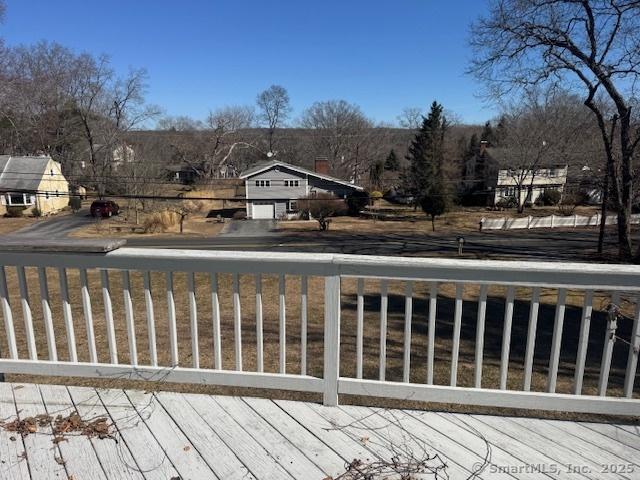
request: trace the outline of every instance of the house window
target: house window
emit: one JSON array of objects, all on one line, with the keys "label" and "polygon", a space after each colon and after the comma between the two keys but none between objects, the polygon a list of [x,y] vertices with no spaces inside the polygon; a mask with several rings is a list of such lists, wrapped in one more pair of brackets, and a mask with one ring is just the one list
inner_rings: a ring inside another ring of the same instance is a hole
[{"label": "house window", "polygon": [[299,187],[299,180],[285,180],[284,183],[285,187]]},{"label": "house window", "polygon": [[288,211],[297,211],[298,209],[296,200],[292,200],[288,202]]},{"label": "house window", "polygon": [[8,201],[8,205],[14,206],[23,206],[32,204],[30,195],[21,193],[9,193],[7,196]]},{"label": "house window", "polygon": [[258,187],[270,187],[270,180],[256,180],[255,182],[255,186]]}]

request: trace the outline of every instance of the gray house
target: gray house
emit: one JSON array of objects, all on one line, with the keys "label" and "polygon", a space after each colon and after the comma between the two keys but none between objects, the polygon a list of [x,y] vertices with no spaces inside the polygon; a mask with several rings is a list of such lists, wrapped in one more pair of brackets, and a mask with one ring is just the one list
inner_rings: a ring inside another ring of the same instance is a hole
[{"label": "gray house", "polygon": [[315,171],[308,170],[301,167],[274,160],[259,164],[243,172],[239,178],[245,180],[245,187],[247,218],[260,219],[266,219],[294,217],[298,211],[297,200],[318,192],[330,193],[340,198],[345,198],[350,194],[364,189],[346,181],[327,175],[327,161],[323,159],[317,159],[315,165]]}]

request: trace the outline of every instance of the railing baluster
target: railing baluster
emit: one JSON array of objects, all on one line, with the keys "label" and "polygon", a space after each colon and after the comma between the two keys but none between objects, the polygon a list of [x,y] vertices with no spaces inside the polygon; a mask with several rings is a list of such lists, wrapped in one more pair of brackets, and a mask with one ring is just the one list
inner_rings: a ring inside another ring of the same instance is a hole
[{"label": "railing baluster", "polygon": [[482,378],[483,360],[485,325],[486,309],[488,285],[482,284],[480,287],[478,305],[476,333],[475,361],[474,384],[475,388],[481,388]]},{"label": "railing baluster", "polygon": [[611,296],[611,303],[608,309],[607,328],[605,333],[605,337],[598,385],[598,396],[606,396],[614,343],[615,343],[615,334],[617,326],[617,316],[620,303],[620,292],[614,292]]},{"label": "railing baluster", "polygon": [[437,283],[433,282],[430,285],[429,313],[428,326],[427,364],[427,384],[433,384],[434,368],[435,331],[436,317],[437,301],[438,287]]},{"label": "railing baluster", "polygon": [[98,363],[93,320],[91,301],[88,286],[87,269],[80,269],[80,275],[81,293],[87,338],[90,363]]},{"label": "railing baluster", "polygon": [[242,348],[241,312],[239,278],[239,274],[235,273],[233,276],[233,282],[232,286],[233,290],[232,294],[233,298],[234,326],[235,356],[236,371],[243,371]]},{"label": "railing baluster", "polygon": [[130,276],[128,270],[123,270],[122,273],[123,295],[125,315],[125,319],[126,323],[130,357],[130,364],[134,366],[138,365],[137,354],[137,350],[132,301],[131,296]]},{"label": "railing baluster", "polygon": [[40,293],[42,309],[48,348],[49,358],[50,361],[58,361],[57,350],[55,339],[55,333],[53,325],[52,315],[48,288],[48,284],[45,267],[39,267],[38,270]]},{"label": "railing baluster", "polygon": [[280,274],[279,277],[279,372],[282,374],[286,373],[286,324],[285,287],[285,278],[284,274]]},{"label": "railing baluster", "polygon": [[624,385],[624,396],[628,398],[632,397],[634,382],[637,366],[640,347],[640,297],[636,297],[635,300],[636,305],[632,330],[631,333],[630,343]]},{"label": "railing baluster", "polygon": [[16,341],[14,328],[12,310],[10,304],[5,271],[4,267],[0,265],[0,300],[5,324],[5,328],[8,342],[9,352],[10,358],[17,359],[18,357]]},{"label": "railing baluster", "polygon": [[557,294],[557,303],[556,307],[552,340],[547,387],[547,391],[550,393],[555,393],[561,346],[564,318],[566,295],[566,289],[560,287]]},{"label": "railing baluster", "polygon": [[198,324],[195,282],[195,273],[190,271],[187,275],[187,280],[189,311],[191,334],[192,364],[193,368],[199,368],[199,351],[198,328]]},{"label": "railing baluster", "polygon": [[460,282],[456,284],[454,315],[453,339],[450,379],[450,386],[457,386],[457,377],[459,353],[460,336],[461,328],[461,323],[463,302],[462,298],[463,292],[463,286]]},{"label": "railing baluster", "polygon": [[410,380],[410,368],[411,346],[412,324],[413,290],[413,281],[407,281],[405,285],[405,301],[404,334],[403,368],[403,381],[408,383]]},{"label": "railing baluster", "polygon": [[179,362],[176,317],[176,312],[173,288],[173,271],[166,271],[166,286],[167,308],[168,317],[169,337],[170,344],[171,366],[177,366]]},{"label": "railing baluster", "polygon": [[383,279],[380,283],[380,295],[381,299],[380,316],[380,337],[379,360],[379,380],[384,382],[386,371],[386,348],[387,326],[388,300],[388,281]]},{"label": "railing baluster", "polygon": [[214,272],[210,273],[211,293],[212,311],[213,333],[214,363],[214,369],[222,369],[221,348],[220,316],[220,310],[218,292],[218,286],[217,273]]},{"label": "railing baluster", "polygon": [[59,268],[58,270],[63,313],[67,334],[69,357],[71,362],[77,362],[77,355],[75,337],[74,326],[72,316],[72,312],[69,297],[68,285],[66,273],[66,268]]},{"label": "railing baluster", "polygon": [[357,320],[356,331],[356,370],[357,378],[361,379],[363,375],[363,334],[364,312],[364,278],[358,278],[357,283]]},{"label": "railing baluster", "polygon": [[308,281],[307,276],[301,276],[301,355],[301,375],[307,375],[307,341],[308,317],[307,319],[308,311]]},{"label": "railing baluster", "polygon": [[38,360],[33,324],[33,321],[31,309],[29,302],[29,297],[25,271],[24,266],[18,266],[17,269],[19,288],[24,321],[26,338],[30,360]]},{"label": "railing baluster", "polygon": [[580,331],[576,363],[576,368],[574,378],[574,394],[580,395],[582,391],[583,380],[586,357],[587,353],[591,318],[592,313],[593,291],[589,290],[585,292]]},{"label": "railing baluster", "polygon": [[116,341],[112,305],[109,287],[109,281],[108,270],[102,268],[101,273],[101,283],[105,315],[105,320],[107,331],[107,337],[111,364],[118,364],[118,359],[117,346]]},{"label": "railing baluster", "polygon": [[261,274],[256,274],[255,277],[256,305],[256,331],[257,353],[257,372],[264,372],[263,335],[263,318],[262,295],[262,278]]},{"label": "railing baluster", "polygon": [[325,277],[324,300],[324,354],[323,377],[324,388],[323,395],[323,404],[327,406],[336,406],[338,403],[338,384],[340,368],[340,327],[341,305],[341,280],[339,275],[332,275]]},{"label": "railing baluster", "polygon": [[529,391],[531,386],[533,363],[534,355],[539,307],[540,291],[540,287],[534,287],[532,291],[532,296],[529,315],[527,341],[525,354],[523,391]]},{"label": "railing baluster", "polygon": [[155,326],[155,319],[153,301],[151,287],[151,277],[149,271],[143,271],[143,284],[145,301],[148,335],[151,366],[158,366]]},{"label": "railing baluster", "polygon": [[501,355],[500,374],[500,389],[504,390],[507,389],[507,380],[509,364],[509,360],[511,336],[513,313],[514,306],[515,288],[514,286],[509,286],[507,290],[507,295],[505,307]]}]

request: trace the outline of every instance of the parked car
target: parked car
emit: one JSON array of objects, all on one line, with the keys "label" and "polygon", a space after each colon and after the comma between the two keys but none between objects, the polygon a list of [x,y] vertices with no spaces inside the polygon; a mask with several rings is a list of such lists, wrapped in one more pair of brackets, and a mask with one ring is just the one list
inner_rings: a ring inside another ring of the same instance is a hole
[{"label": "parked car", "polygon": [[109,200],[97,200],[92,203],[90,208],[90,212],[93,217],[110,217],[119,213],[119,208],[118,204],[113,201]]}]

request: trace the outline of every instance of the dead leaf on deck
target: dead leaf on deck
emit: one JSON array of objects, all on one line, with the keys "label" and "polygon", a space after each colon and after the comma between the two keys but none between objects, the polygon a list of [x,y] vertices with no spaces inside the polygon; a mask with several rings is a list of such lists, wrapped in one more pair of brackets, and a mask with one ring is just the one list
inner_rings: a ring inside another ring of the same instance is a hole
[{"label": "dead leaf on deck", "polygon": [[188,445],[187,445],[183,447],[183,451],[187,452],[188,451],[192,448]]},{"label": "dead leaf on deck", "polygon": [[60,465],[64,465],[66,462],[60,457],[55,457],[55,461]]},{"label": "dead leaf on deck", "polygon": [[369,437],[361,437],[360,441],[363,443],[367,443],[369,441]]},{"label": "dead leaf on deck", "polygon": [[12,388],[15,390],[16,390],[24,388],[24,386],[22,385],[17,385]]}]

